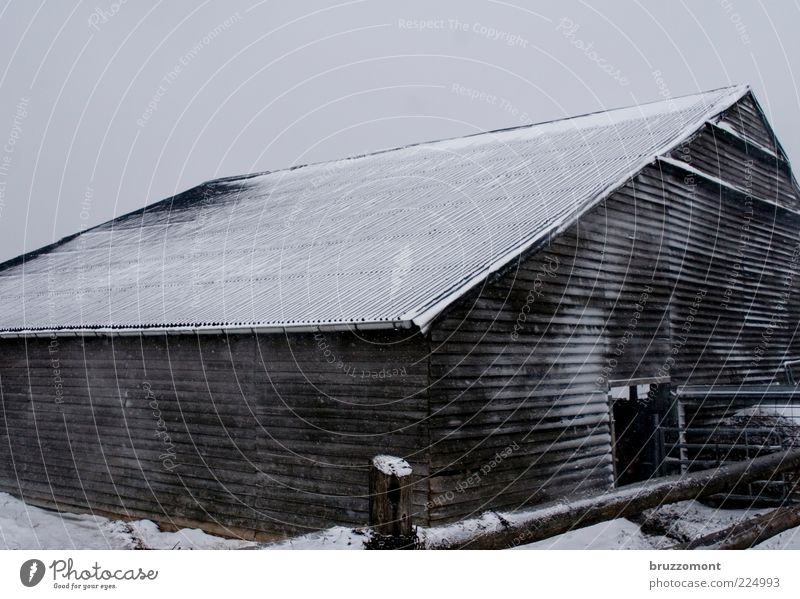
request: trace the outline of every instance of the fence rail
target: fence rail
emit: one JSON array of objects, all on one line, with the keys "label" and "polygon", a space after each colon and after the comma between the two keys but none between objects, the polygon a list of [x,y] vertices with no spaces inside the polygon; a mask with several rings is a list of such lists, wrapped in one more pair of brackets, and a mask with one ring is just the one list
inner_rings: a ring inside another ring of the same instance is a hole
[{"label": "fence rail", "polygon": [[[790,434],[779,434],[783,431],[794,433],[797,427],[779,425],[774,427],[755,426],[751,427],[695,427],[665,426],[659,427],[658,436],[662,459],[659,474],[663,476],[671,474],[692,472],[748,460],[764,455],[790,450],[797,447],[798,443],[792,443]],[[800,501],[800,492],[797,473],[784,473],[779,480],[754,480],[730,490],[722,499],[728,503],[758,504],[769,505]]]}]

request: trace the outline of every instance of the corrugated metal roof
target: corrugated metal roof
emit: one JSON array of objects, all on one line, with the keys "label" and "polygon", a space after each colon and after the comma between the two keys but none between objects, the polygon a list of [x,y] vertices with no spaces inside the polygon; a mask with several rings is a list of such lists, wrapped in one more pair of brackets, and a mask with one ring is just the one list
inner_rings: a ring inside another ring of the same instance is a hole
[{"label": "corrugated metal roof", "polygon": [[187,329],[244,328],[272,329],[359,326],[426,327],[443,308],[527,249],[573,222],[580,214],[629,179],[654,158],[672,148],[748,92],[741,86],[671,100],[530,126],[417,145],[359,157],[259,175],[213,181],[0,266],[0,331]]}]

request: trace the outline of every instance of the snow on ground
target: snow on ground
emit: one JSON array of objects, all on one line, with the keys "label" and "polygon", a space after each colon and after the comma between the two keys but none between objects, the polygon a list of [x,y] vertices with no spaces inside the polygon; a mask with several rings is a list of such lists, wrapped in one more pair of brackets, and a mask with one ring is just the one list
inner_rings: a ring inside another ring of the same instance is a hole
[{"label": "snow on ground", "polygon": [[[623,518],[572,531],[555,537],[520,547],[517,549],[663,549],[674,545],[682,541],[697,538],[726,528],[743,519],[767,512],[770,509],[723,509],[711,507],[696,501],[686,501],[657,508],[656,512],[661,522],[670,522],[668,529],[659,534],[642,532],[639,524]],[[753,549],[800,549],[800,527],[785,532],[758,545]]]},{"label": "snow on ground", "polygon": [[261,549],[334,549],[357,550],[364,549],[364,543],[368,538],[367,533],[358,529],[352,529],[339,526],[272,544],[262,546]]},{"label": "snow on ground", "polygon": [[623,518],[571,531],[561,535],[515,548],[519,550],[529,550],[552,549],[566,550],[587,549],[595,550],[618,549],[653,549],[656,540],[642,533],[638,524]]},{"label": "snow on ground", "polygon": [[185,529],[175,532],[161,532],[155,523],[145,520],[126,522],[85,514],[60,513],[27,505],[20,500],[6,493],[0,493],[0,549],[132,549],[139,548],[162,549],[236,549],[255,546],[255,543],[212,536],[198,529]]},{"label": "snow on ground", "polygon": [[0,549],[86,549],[133,548],[134,544],[131,536],[127,534],[123,523],[89,515],[77,515],[50,511],[28,506],[18,499],[4,493],[0,493]]},{"label": "snow on ground", "polygon": [[144,548],[155,549],[238,549],[256,547],[257,543],[236,539],[229,539],[209,534],[199,529],[181,529],[175,532],[162,532],[156,523],[148,520],[140,520],[129,523],[135,538],[142,541]]},{"label": "snow on ground", "polygon": [[766,540],[753,548],[754,549],[764,550],[779,549],[787,549],[800,550],[800,527],[796,527],[796,528],[785,531],[776,536]]},{"label": "snow on ground", "polygon": [[[8,494],[0,493],[0,549],[236,549],[251,548],[274,549],[362,549],[369,535],[366,531],[344,527],[336,527],[268,545],[210,535],[198,529],[185,529],[175,532],[162,532],[155,523],[145,520],[126,522],[84,514],[62,513],[30,506]],[[687,501],[659,508],[656,512],[658,522],[667,523],[666,530],[643,532],[638,523],[623,518],[571,531],[552,538],[522,546],[516,549],[659,549],[671,546],[684,539],[695,538],[724,528],[743,518],[760,513],[766,510],[736,510],[712,508],[695,501]],[[420,536],[429,541],[466,537],[480,531],[491,530],[503,526],[503,521],[514,521],[516,514],[498,514],[487,513],[479,518],[443,527],[419,529]],[[800,549],[800,526],[763,542],[754,549]]]}]

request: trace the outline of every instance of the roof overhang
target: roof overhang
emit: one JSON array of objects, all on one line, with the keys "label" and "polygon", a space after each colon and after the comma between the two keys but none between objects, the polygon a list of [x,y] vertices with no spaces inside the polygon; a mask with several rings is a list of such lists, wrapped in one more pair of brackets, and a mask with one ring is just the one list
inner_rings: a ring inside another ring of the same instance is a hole
[{"label": "roof overhang", "polygon": [[84,337],[103,336],[142,336],[202,334],[223,334],[227,335],[248,334],[284,334],[392,330],[409,330],[416,327],[413,322],[405,320],[387,321],[323,324],[251,325],[202,325],[192,326],[104,327],[5,330],[0,332],[0,338],[24,338]]}]

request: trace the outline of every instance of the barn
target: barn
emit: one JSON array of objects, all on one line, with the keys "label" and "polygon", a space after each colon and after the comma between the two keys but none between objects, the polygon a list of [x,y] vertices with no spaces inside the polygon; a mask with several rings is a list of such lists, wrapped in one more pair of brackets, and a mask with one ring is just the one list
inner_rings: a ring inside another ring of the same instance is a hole
[{"label": "barn", "polygon": [[166,527],[193,526],[235,537],[269,539],[337,525],[365,525],[369,508],[368,463],[379,453],[402,457],[412,466],[413,522],[426,527],[446,523],[492,509],[514,509],[660,475],[665,459],[661,429],[687,425],[686,418],[723,418],[726,413],[687,414],[681,398],[687,389],[768,389],[782,386],[784,365],[799,356],[800,192],[785,154],[751,90],[744,85],[667,100],[272,172],[213,180],[0,265],[0,488],[36,505],[124,518],[150,518]]}]

